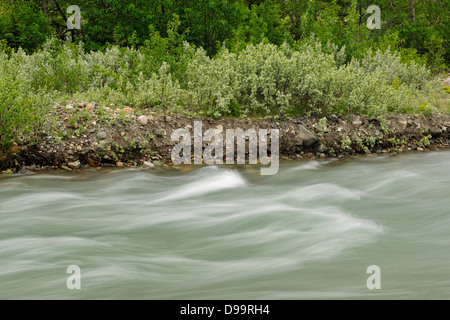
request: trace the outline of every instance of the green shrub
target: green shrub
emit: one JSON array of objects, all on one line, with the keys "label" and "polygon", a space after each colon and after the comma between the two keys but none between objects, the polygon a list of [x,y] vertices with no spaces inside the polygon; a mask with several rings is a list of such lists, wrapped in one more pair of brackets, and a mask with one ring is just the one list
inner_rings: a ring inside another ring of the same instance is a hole
[{"label": "green shrub", "polygon": [[11,141],[21,132],[30,128],[20,125],[33,123],[33,128],[41,123],[39,117],[51,103],[51,99],[94,101],[107,105],[157,108],[168,111],[183,111],[215,117],[226,116],[266,116],[321,115],[329,113],[358,113],[376,117],[387,112],[420,112],[428,114],[434,110],[438,100],[437,82],[428,82],[429,71],[414,62],[407,64],[402,62],[398,54],[389,50],[370,52],[360,60],[345,61],[345,49],[332,44],[322,45],[313,38],[301,44],[278,46],[263,42],[257,45],[247,45],[242,51],[232,52],[223,47],[216,56],[210,57],[203,48],[195,48],[186,43],[181,46],[174,34],[170,41],[155,34],[152,41],[169,41],[177,43],[176,52],[164,49],[168,56],[145,47],[139,49],[111,46],[102,51],[86,53],[81,45],[63,44],[55,40],[48,40],[42,48],[33,54],[27,54],[21,49],[14,51],[4,46],[0,53],[0,76],[2,92],[2,142]]},{"label": "green shrub", "polygon": [[0,77],[0,149],[8,149],[14,141],[19,141],[21,136],[24,135],[23,140],[29,142],[38,137],[41,132],[43,123],[46,118],[46,114],[48,110],[47,106],[51,103],[52,97],[42,92],[32,93],[23,92],[20,82],[10,77]]}]

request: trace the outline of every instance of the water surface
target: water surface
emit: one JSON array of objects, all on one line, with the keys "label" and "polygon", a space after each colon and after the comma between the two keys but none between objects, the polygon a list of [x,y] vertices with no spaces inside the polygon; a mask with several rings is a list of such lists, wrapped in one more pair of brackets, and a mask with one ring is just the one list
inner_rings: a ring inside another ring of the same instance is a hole
[{"label": "water surface", "polygon": [[[450,295],[450,151],[414,153],[396,157],[374,156],[344,161],[293,161],[282,163],[278,175],[261,177],[258,166],[220,167],[201,167],[194,170],[167,169],[161,170],[113,170],[105,173],[96,170],[79,173],[51,173],[4,178],[0,182],[0,299],[448,299]],[[68,265],[78,265],[81,269],[81,290],[69,290],[66,285]],[[369,290],[366,285],[367,269],[372,264],[381,268],[381,290]]]}]

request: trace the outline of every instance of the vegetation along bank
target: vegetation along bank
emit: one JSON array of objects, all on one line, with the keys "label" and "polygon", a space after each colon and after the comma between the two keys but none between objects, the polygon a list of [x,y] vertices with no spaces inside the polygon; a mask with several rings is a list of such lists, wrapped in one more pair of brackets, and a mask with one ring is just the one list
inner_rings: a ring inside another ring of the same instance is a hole
[{"label": "vegetation along bank", "polygon": [[269,0],[195,1],[191,4],[176,0],[150,2],[130,0],[112,1],[78,0],[81,13],[80,29],[68,29],[65,9],[73,3],[63,0],[4,0],[0,5],[0,172],[25,172],[47,168],[73,170],[89,167],[144,165],[149,166],[170,165],[171,150],[174,144],[169,138],[173,130],[193,126],[194,119],[203,119],[204,128],[241,129],[276,128],[280,129],[280,152],[282,157],[295,158],[345,157],[354,154],[401,152],[448,146],[450,103],[448,9],[438,1],[377,1],[382,16],[380,29],[368,29],[366,22],[370,15],[366,10],[372,1],[295,1]]}]

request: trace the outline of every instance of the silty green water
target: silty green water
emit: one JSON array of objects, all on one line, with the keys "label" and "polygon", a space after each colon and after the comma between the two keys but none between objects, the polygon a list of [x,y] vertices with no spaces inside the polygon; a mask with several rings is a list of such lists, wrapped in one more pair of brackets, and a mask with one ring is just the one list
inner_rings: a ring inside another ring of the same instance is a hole
[{"label": "silty green water", "polygon": [[[0,178],[0,299],[448,299],[450,295],[450,151],[442,151],[398,156],[374,156],[344,161],[293,161],[281,163],[279,173],[273,176],[261,176],[258,166],[196,167],[192,170],[169,169],[153,170],[96,170],[77,173],[50,173]],[[66,273],[69,265],[78,265],[81,271],[81,290],[68,290],[66,282],[70,274]],[[366,285],[370,265],[379,265],[381,272],[381,290],[369,290]]]}]

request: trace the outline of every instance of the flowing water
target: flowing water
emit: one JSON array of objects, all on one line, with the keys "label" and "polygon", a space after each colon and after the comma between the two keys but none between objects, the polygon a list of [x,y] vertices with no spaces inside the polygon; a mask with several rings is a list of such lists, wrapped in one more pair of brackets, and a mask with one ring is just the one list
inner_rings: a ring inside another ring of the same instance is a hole
[{"label": "flowing water", "polygon": [[[261,177],[258,166],[223,167],[167,168],[159,170],[95,170],[78,173],[46,173],[0,179],[0,299],[338,299],[448,299],[450,295],[450,151],[392,156],[373,156],[344,161],[293,161],[282,163],[277,175]],[[373,265],[380,267],[381,289],[369,290],[366,284],[368,277],[367,268]],[[79,266],[81,290],[68,290],[66,280],[73,275],[66,270],[71,265]]]}]

